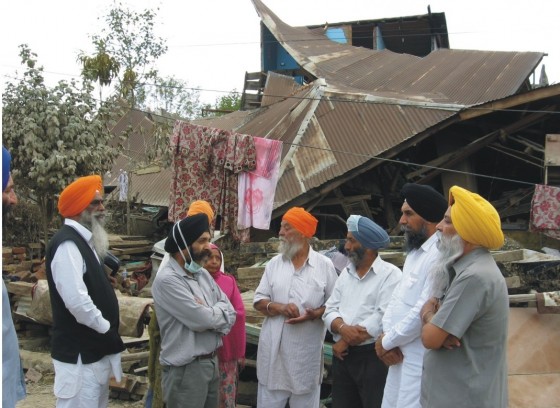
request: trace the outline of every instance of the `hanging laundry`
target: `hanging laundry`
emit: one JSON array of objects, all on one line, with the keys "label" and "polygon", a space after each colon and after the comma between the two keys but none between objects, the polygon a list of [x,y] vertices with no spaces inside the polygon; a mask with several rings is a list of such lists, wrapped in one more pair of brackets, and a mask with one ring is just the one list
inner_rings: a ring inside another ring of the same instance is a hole
[{"label": "hanging laundry", "polygon": [[556,187],[547,185],[536,185],[531,207],[531,230],[543,232],[546,235],[553,238],[560,239],[560,187]]},{"label": "hanging laundry", "polygon": [[238,228],[243,229],[251,227],[268,230],[270,225],[276,187],[278,181],[280,162],[282,150],[282,142],[277,140],[273,140],[255,137],[256,159],[257,164],[255,171],[239,173],[238,200],[239,211],[238,216]]},{"label": "hanging laundry", "polygon": [[191,202],[195,200],[204,200],[209,202],[221,218],[220,231],[224,233],[230,232],[235,240],[244,240],[248,237],[247,233],[242,234],[237,228],[238,210],[238,174],[245,171],[253,171],[256,166],[255,144],[252,136],[203,126],[195,125],[181,121],[176,121],[170,141],[170,145],[172,156],[172,177],[170,193],[168,219],[174,222],[184,217]]},{"label": "hanging laundry", "polygon": [[119,189],[119,201],[124,202],[122,201],[127,201],[128,191],[128,176],[127,172],[121,169],[118,177]]}]

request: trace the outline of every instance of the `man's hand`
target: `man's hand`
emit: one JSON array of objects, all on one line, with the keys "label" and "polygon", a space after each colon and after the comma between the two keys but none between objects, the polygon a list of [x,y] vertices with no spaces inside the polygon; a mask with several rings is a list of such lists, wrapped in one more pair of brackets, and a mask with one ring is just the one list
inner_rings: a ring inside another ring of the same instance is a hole
[{"label": "man's hand", "polygon": [[453,335],[449,334],[445,340],[442,347],[451,350],[453,349],[461,346],[461,343],[459,339]]},{"label": "man's hand", "polygon": [[295,324],[302,323],[309,320],[312,320],[316,319],[315,311],[313,309],[307,308],[304,314],[294,318],[290,318],[285,321],[286,324]]},{"label": "man's hand", "polygon": [[289,319],[294,318],[296,318],[300,316],[299,308],[294,304],[292,303],[288,303],[290,304],[285,304],[281,306],[280,311],[280,313]]},{"label": "man's hand", "polygon": [[432,297],[424,304],[420,312],[420,316],[422,321],[422,324],[425,324],[430,321],[434,314],[438,311],[439,307],[439,301],[436,297]]},{"label": "man's hand", "polygon": [[349,345],[342,339],[332,345],[333,355],[340,360],[343,360],[346,355],[348,355],[348,350],[347,352]]},{"label": "man's hand", "polygon": [[380,358],[383,363],[387,366],[390,366],[402,363],[403,359],[403,355],[399,347],[396,347],[388,351],[381,357]]},{"label": "man's hand", "polygon": [[401,363],[403,360],[403,356],[400,348],[396,347],[390,350],[385,350],[382,344],[382,340],[384,336],[384,332],[375,342],[375,347],[376,353],[379,359],[387,366],[389,366]]},{"label": "man's hand", "polygon": [[339,332],[343,339],[348,345],[353,346],[359,345],[371,337],[365,328],[361,326],[357,325],[353,326],[349,325],[344,325]]}]

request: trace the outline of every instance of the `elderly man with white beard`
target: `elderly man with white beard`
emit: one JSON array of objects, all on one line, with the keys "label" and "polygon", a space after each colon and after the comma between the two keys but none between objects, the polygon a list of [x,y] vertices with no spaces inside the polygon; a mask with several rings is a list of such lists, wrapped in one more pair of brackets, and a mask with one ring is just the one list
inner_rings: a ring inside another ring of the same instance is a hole
[{"label": "elderly man with white beard", "polygon": [[323,346],[326,329],[321,319],[325,308],[325,304],[333,289],[337,276],[334,266],[330,259],[312,249],[309,242],[315,233],[318,221],[309,213],[302,208],[294,207],[285,213],[281,221],[279,254],[268,262],[254,298],[254,308],[266,316],[259,339],[257,362],[258,391],[257,398],[257,406],[263,408],[284,408],[289,400],[290,408],[318,408],[320,400],[320,387],[323,371],[322,360]]},{"label": "elderly man with white beard", "polygon": [[[399,222],[404,233],[406,258],[403,268],[403,277],[394,292],[383,318],[383,334],[376,342],[376,351],[378,356],[389,368],[383,397],[382,408],[420,408],[420,392],[423,358],[425,350],[420,338],[422,326],[420,318],[420,310],[430,296],[431,281],[428,277],[438,257],[436,226],[442,219],[447,208],[447,201],[442,195],[430,186],[407,183],[402,187],[401,194],[404,199],[401,209],[402,215]],[[403,357],[401,362],[397,352],[401,352]]]},{"label": "elderly man with white beard", "polygon": [[425,354],[421,391],[421,406],[431,408],[448,407],[503,408],[508,406],[507,373],[506,355],[509,306],[506,283],[489,250],[501,247],[504,241],[499,214],[491,204],[479,195],[454,185],[449,191],[449,207],[437,228],[440,234],[440,262],[434,273],[434,289],[439,299],[435,297],[428,300],[421,310],[422,327],[422,342],[428,350]]},{"label": "elderly man with white beard", "polygon": [[110,376],[114,375],[119,382],[122,374],[120,354],[125,347],[118,333],[119,323],[119,311],[117,298],[103,266],[103,259],[108,249],[108,237],[103,227],[104,223],[103,189],[101,176],[93,175],[77,179],[61,192],[58,203],[58,211],[65,219],[64,224],[49,242],[46,251],[46,266],[53,316],[51,351],[55,372],[54,393],[57,398],[56,407],[74,407],[99,408],[108,406]]}]

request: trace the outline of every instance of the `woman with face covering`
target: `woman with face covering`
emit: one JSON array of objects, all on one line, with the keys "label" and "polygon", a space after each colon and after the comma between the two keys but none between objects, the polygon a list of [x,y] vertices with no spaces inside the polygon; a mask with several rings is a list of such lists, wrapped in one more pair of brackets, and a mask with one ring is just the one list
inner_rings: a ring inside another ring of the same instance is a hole
[{"label": "woman with face covering", "polygon": [[212,276],[218,285],[228,297],[236,312],[236,321],[231,330],[227,335],[222,338],[223,346],[217,350],[218,356],[220,377],[219,394],[219,408],[235,408],[236,404],[236,399],[239,365],[244,365],[245,348],[246,344],[245,339],[245,308],[238,288],[234,277],[224,273],[223,254],[216,245],[210,244],[211,254],[206,263],[205,268]]}]

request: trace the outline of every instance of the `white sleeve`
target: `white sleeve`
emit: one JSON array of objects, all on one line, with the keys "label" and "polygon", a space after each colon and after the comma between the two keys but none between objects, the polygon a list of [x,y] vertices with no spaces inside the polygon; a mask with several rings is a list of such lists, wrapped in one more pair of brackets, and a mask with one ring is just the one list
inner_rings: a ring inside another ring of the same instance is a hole
[{"label": "white sleeve", "polygon": [[88,293],[88,290],[84,282],[83,277],[85,267],[83,258],[78,248],[74,242],[70,241],[65,241],[59,245],[51,263],[52,276],[57,290],[65,305],[69,312],[76,318],[77,322],[91,328],[99,333],[105,333],[110,329],[110,324],[102,315],[100,310],[96,307]]}]

